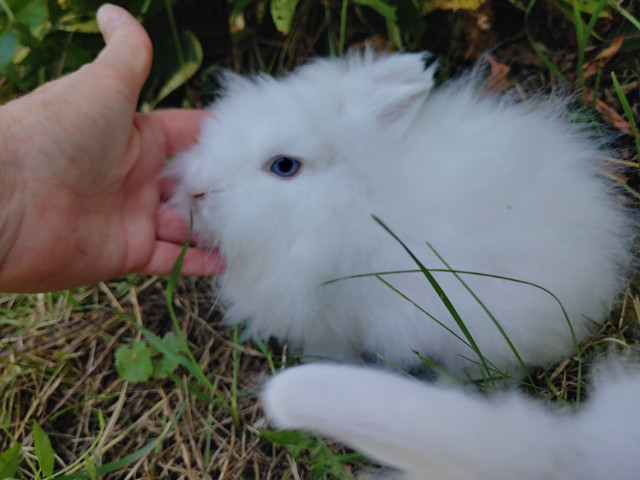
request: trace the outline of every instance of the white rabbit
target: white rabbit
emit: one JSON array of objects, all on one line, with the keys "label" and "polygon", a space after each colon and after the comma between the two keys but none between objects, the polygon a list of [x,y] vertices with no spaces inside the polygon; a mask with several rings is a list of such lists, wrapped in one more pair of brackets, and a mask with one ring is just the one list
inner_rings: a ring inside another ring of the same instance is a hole
[{"label": "white rabbit", "polygon": [[[222,97],[211,106],[212,117],[204,121],[198,144],[171,162],[168,174],[179,179],[172,202],[193,218],[195,234],[200,244],[220,249],[228,269],[219,284],[229,323],[247,322],[250,335],[288,340],[290,347],[310,355],[343,361],[377,356],[406,368],[421,364],[415,352],[441,363],[453,372],[477,374],[477,359],[448,310],[421,273],[390,274],[383,278],[437,319],[438,323],[375,277],[326,282],[351,275],[417,269],[401,245],[371,217],[377,215],[429,269],[445,268],[426,242],[454,269],[503,276],[535,283],[554,293],[567,310],[578,340],[585,339],[595,322],[602,321],[625,278],[620,266],[629,261],[629,219],[614,201],[611,187],[597,174],[599,146],[584,129],[566,119],[566,100],[515,102],[485,94],[475,79],[467,75],[432,90],[435,65],[424,68],[424,54],[379,55],[367,50],[341,59],[317,60],[278,80],[264,75],[248,79],[229,73]],[[570,328],[557,302],[547,293],[530,285],[466,274],[461,277],[495,317],[526,364],[548,364],[571,351],[573,344]],[[519,372],[519,364],[511,348],[481,306],[452,273],[433,273],[487,359],[502,371]]]},{"label": "white rabbit", "polygon": [[610,369],[598,376],[594,392],[575,414],[568,407],[558,412],[546,409],[514,392],[493,397],[484,397],[457,389],[426,384],[389,372],[369,368],[315,364],[289,369],[269,382],[263,394],[263,403],[268,416],[280,427],[301,429],[326,435],[343,442],[387,466],[397,468],[403,475],[391,473],[375,476],[380,479],[427,480],[639,480],[640,472],[637,457],[640,444],[640,369],[616,372]]}]

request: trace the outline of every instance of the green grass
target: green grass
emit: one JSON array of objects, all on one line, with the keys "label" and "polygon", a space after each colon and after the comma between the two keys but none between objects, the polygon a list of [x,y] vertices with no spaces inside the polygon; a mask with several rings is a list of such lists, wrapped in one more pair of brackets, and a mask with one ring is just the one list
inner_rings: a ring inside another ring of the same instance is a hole
[{"label": "green grass", "polygon": [[[527,281],[479,272],[453,270],[441,255],[427,242],[429,248],[446,268],[427,268],[395,233],[389,229],[383,221],[374,216],[374,220],[399,243],[419,269],[411,270],[360,274],[333,280],[326,283],[327,284],[367,277],[375,277],[419,310],[427,317],[439,325],[466,346],[474,354],[464,358],[480,368],[481,378],[461,378],[451,374],[427,358],[415,352],[428,367],[445,376],[461,384],[472,382],[486,390],[493,390],[503,388],[505,384],[515,386],[519,381],[521,387],[526,387],[536,393],[540,392],[539,380],[542,379],[545,387],[557,394],[549,377],[543,371],[538,377],[538,381],[535,381],[529,368],[496,318],[464,280],[462,276],[472,276],[497,279],[508,282],[518,283],[542,291],[551,297],[558,304],[558,312],[565,318],[575,349],[574,361],[577,367],[577,373],[575,393],[575,399],[578,404],[581,396],[582,376],[582,353],[571,321],[564,307],[556,295],[542,286]],[[448,273],[453,275],[470,294],[489,318],[512,352],[520,367],[524,378],[514,377],[508,372],[497,368],[478,347],[468,328],[445,292],[434,277],[433,273]],[[440,299],[458,327],[460,334],[448,327],[395,287],[385,277],[392,275],[403,275],[409,273],[419,273],[425,276],[435,295]],[[562,396],[558,395],[558,400],[565,400]]]},{"label": "green grass", "polygon": [[[212,303],[209,280],[173,276],[169,280],[135,275],[70,291],[31,295],[0,295],[0,479],[12,475],[19,479],[62,478],[347,478],[365,461],[340,445],[301,434],[268,430],[256,396],[264,379],[299,359],[268,343],[242,341],[241,331],[220,325],[220,309]],[[445,77],[468,64],[465,53],[473,51],[469,39],[482,36],[462,17],[474,18],[475,12],[429,11],[429,1],[411,2],[414,11],[392,10],[384,1],[279,2],[282,35],[272,20],[274,13],[268,2],[246,1],[185,3],[162,0],[139,0],[128,4],[152,34],[157,58],[141,99],[141,107],[202,105],[209,83],[209,72],[217,65],[246,72],[264,69],[277,73],[317,54],[339,54],[356,44],[374,38],[384,47],[434,50],[442,59]],[[640,143],[637,139],[638,96],[640,35],[639,11],[627,11],[608,0],[573,3],[513,1],[500,7],[510,15],[491,24],[495,58],[512,66],[510,80],[525,97],[560,80],[569,93],[594,90],[592,105],[616,110],[630,134],[620,134],[622,165],[637,165]],[[17,0],[0,0],[0,42],[16,42],[11,58],[0,48],[0,101],[19,95],[92,59],[102,46],[92,16],[99,2],[32,2],[32,10],[23,10]],[[639,303],[636,287],[631,287],[611,317],[594,337],[547,371],[535,370],[520,388],[545,402],[580,402],[584,373],[595,355],[610,350],[638,350]],[[489,378],[496,373],[481,353],[452,302],[447,303],[461,330],[460,339],[470,346],[470,357],[484,367]],[[622,34],[624,47],[592,76],[585,75],[583,66]],[[635,169],[623,169],[610,174],[633,192]],[[526,62],[509,48],[513,46],[530,54]],[[454,272],[460,281],[473,272]],[[392,286],[385,272],[378,277]],[[428,277],[432,270],[416,265]],[[131,369],[140,377],[128,377]]]}]

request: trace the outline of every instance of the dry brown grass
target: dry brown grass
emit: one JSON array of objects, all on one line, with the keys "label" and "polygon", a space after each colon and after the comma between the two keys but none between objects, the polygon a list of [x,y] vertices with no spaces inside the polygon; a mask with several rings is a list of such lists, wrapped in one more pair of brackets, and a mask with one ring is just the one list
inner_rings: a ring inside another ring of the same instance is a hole
[{"label": "dry brown grass", "polygon": [[[192,380],[183,368],[176,372],[178,380],[154,380],[133,384],[118,377],[113,359],[115,350],[129,338],[139,337],[140,333],[131,323],[140,323],[160,335],[172,328],[164,299],[166,284],[165,279],[136,277],[134,282],[109,282],[71,292],[30,296],[7,295],[0,298],[0,306],[13,312],[2,316],[2,348],[0,352],[0,413],[4,432],[0,439],[0,452],[17,440],[28,458],[21,463],[19,478],[38,479],[33,447],[32,422],[35,418],[50,436],[56,456],[56,472],[75,463],[78,469],[86,469],[85,454],[97,465],[120,460],[166,435],[149,453],[100,479],[215,479],[238,478],[251,479],[310,478],[304,454],[297,458],[259,437],[264,420],[257,397],[260,384],[271,374],[268,359],[260,349],[250,344],[233,344],[233,331],[219,323],[219,316],[212,304],[209,281],[192,277],[179,281],[174,302],[183,332],[201,369],[226,401],[199,400]],[[586,366],[591,358],[613,350],[638,349],[639,323],[634,297],[629,290],[613,318],[582,349]],[[576,358],[570,357],[546,372],[538,372],[542,398],[575,398],[578,375]],[[229,412],[230,401],[236,397],[240,422],[234,422]],[[286,351],[279,351],[275,364],[287,362]],[[553,382],[555,393],[545,385],[543,374]],[[234,392],[234,370],[237,374],[237,396]],[[338,453],[345,452],[341,446],[330,445]],[[179,412],[181,418],[170,428]]]},{"label": "dry brown grass", "polygon": [[[252,347],[232,344],[230,330],[219,325],[206,280],[182,279],[175,302],[184,334],[200,367],[224,398],[232,398],[233,354],[237,351],[238,409],[242,422],[238,425],[230,418],[227,403],[200,401],[193,392],[171,380],[130,384],[118,376],[113,361],[114,351],[128,337],[139,337],[141,333],[130,324],[135,321],[160,334],[173,328],[163,299],[166,280],[154,278],[136,278],[140,284],[122,290],[122,284],[106,283],[73,292],[32,296],[5,295],[0,301],[0,306],[14,313],[4,316],[2,330],[0,412],[5,432],[0,438],[0,451],[5,451],[16,439],[32,456],[32,421],[36,419],[50,436],[57,457],[56,471],[75,462],[88,453],[94,462],[102,464],[121,459],[160,437],[183,405],[182,417],[152,453],[104,478],[280,478],[287,455],[260,439],[257,426],[262,422],[262,414],[256,401],[256,389],[269,369],[263,353]],[[23,461],[20,478],[36,478],[33,468]],[[175,374],[186,386],[190,383],[187,373],[179,369]]]}]

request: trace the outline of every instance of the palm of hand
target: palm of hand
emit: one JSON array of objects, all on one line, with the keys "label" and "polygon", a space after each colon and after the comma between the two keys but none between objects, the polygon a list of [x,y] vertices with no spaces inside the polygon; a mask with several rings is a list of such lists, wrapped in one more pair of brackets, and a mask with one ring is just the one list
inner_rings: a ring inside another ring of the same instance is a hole
[{"label": "palm of hand", "polygon": [[[0,220],[0,290],[7,285],[15,291],[60,289],[75,285],[85,284],[131,272],[166,274],[170,271],[188,232],[185,225],[169,212],[161,211],[162,186],[158,177],[167,157],[195,141],[204,112],[168,110],[145,115],[135,113],[138,94],[150,67],[151,45],[145,32],[133,18],[124,16],[113,31],[105,33],[108,45],[95,62],[2,108],[13,153],[10,157],[12,190],[8,219]],[[186,273],[213,273],[221,267],[217,257],[192,248],[185,259]],[[120,42],[125,43],[130,56],[115,49]],[[130,48],[132,40],[140,47]]]}]

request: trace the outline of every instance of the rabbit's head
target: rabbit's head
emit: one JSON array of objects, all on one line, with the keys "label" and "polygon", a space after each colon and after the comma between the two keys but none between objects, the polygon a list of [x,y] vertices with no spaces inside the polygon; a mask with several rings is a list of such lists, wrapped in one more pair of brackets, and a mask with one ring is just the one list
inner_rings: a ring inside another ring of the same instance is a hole
[{"label": "rabbit's head", "polygon": [[[223,80],[223,96],[210,107],[211,117],[204,121],[198,145],[174,159],[169,168],[169,174],[179,179],[173,201],[187,216],[192,212],[195,233],[199,243],[220,249],[231,274],[237,269],[251,276],[269,276],[283,268],[301,271],[295,278],[305,278],[314,284],[334,278],[361,253],[367,230],[379,230],[370,217],[376,212],[374,204],[381,193],[373,184],[399,168],[399,157],[392,147],[406,134],[433,85],[434,65],[425,68],[425,54],[381,55],[368,51],[347,55],[343,60],[317,60],[278,80],[264,75],[249,79],[228,73]],[[291,275],[279,275],[279,283]]]}]

